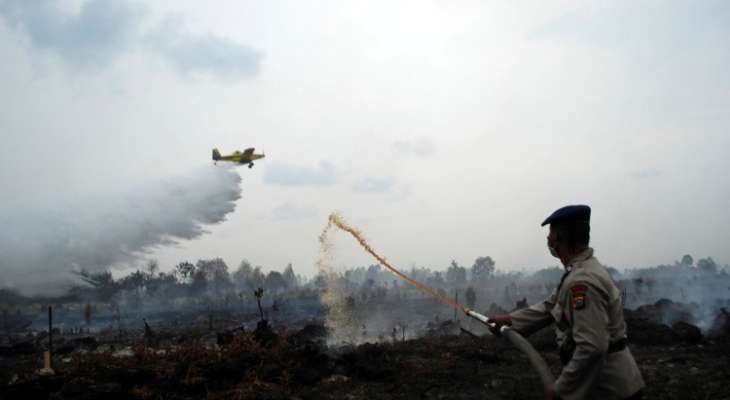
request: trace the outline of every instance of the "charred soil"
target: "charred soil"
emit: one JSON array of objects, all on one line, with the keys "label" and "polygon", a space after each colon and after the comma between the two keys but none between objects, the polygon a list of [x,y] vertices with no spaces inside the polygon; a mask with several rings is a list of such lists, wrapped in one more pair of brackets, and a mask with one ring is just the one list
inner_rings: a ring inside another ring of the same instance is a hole
[{"label": "charred soil", "polygon": [[[321,339],[327,333],[322,327],[310,326],[292,335],[281,329],[272,332],[262,342],[260,334],[237,332],[229,334],[223,344],[211,343],[193,332],[179,332],[172,344],[152,347],[145,344],[142,338],[130,342],[126,352],[102,343],[92,349],[82,343],[66,354],[54,357],[54,376],[39,376],[40,358],[38,354],[16,354],[0,358],[0,398],[7,399],[369,399],[542,399],[540,382],[524,356],[504,341],[493,337],[435,333],[413,340],[326,348]],[[721,338],[716,340],[683,341],[679,340],[656,344],[632,343],[630,347],[640,366],[648,387],[645,399],[730,399],[730,370],[730,341]],[[541,352],[557,377],[561,366],[547,331],[530,339]]]}]

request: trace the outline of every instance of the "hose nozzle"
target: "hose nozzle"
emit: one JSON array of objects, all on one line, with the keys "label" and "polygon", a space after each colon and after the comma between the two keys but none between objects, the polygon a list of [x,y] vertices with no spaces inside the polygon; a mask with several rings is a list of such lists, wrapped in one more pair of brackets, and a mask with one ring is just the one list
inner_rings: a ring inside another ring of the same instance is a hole
[{"label": "hose nozzle", "polygon": [[465,307],[464,311],[466,315],[486,325],[492,333],[498,333],[496,332],[502,333],[502,331],[509,328],[506,325],[500,326],[495,322],[491,320],[486,316],[470,309],[466,308]]}]

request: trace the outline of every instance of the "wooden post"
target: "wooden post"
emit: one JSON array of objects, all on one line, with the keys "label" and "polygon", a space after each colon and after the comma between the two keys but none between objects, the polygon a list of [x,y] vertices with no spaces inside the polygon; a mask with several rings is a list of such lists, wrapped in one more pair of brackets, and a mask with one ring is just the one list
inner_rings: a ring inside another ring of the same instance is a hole
[{"label": "wooden post", "polygon": [[48,305],[48,315],[49,343],[48,347],[49,351],[49,368],[52,368],[52,364],[51,362],[52,358],[53,346],[53,321],[52,306]]},{"label": "wooden post", "polygon": [[[455,307],[454,312],[454,320],[455,322],[458,321],[458,311]],[[455,288],[455,301],[458,305],[458,289]]]}]

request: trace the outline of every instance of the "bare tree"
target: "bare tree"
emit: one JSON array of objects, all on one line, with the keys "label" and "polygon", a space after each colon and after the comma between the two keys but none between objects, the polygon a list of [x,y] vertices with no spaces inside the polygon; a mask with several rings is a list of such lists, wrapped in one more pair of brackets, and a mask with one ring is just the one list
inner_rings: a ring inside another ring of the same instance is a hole
[{"label": "bare tree", "polygon": [[477,258],[471,268],[471,277],[474,282],[481,284],[483,284],[491,277],[495,270],[495,262],[491,257],[487,256]]},{"label": "bare tree", "polygon": [[447,271],[446,275],[446,279],[449,284],[454,287],[459,287],[463,286],[466,282],[466,269],[458,264],[454,259],[451,263]]},{"label": "bare tree", "polygon": [[261,304],[261,299],[263,295],[264,291],[264,289],[262,288],[258,288],[258,289],[254,291],[254,296],[256,297],[259,310],[260,311],[261,321],[265,321],[263,311]]},{"label": "bare tree", "polygon": [[474,307],[476,303],[476,293],[473,287],[472,288],[471,286],[467,288],[466,293],[465,292],[467,306],[470,308],[474,308]]},{"label": "bare tree", "polygon": [[91,323],[91,319],[93,310],[91,304],[87,302],[84,308],[84,318],[87,328],[88,329]]}]

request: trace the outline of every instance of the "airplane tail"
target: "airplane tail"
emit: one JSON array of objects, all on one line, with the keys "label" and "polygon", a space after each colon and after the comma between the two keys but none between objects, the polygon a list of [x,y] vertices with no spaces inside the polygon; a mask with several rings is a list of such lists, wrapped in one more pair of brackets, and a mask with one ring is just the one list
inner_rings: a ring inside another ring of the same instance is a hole
[{"label": "airplane tail", "polygon": [[212,158],[214,161],[218,161],[221,157],[221,155],[218,149],[214,148],[212,151]]}]

